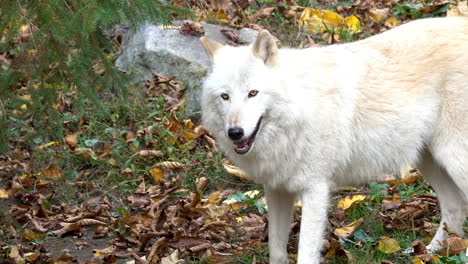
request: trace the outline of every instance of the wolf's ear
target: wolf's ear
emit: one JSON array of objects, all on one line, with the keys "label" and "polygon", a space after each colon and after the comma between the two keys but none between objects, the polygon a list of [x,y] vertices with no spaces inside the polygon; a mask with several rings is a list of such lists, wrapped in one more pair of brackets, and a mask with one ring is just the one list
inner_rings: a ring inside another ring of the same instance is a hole
[{"label": "wolf's ear", "polygon": [[274,66],[276,63],[278,51],[278,46],[277,48],[276,42],[273,36],[266,30],[261,30],[259,33],[257,38],[253,46],[253,55],[262,60],[266,65],[270,66]]},{"label": "wolf's ear", "polygon": [[213,61],[214,58],[216,54],[223,46],[222,44],[214,40],[210,39],[206,37],[201,37],[200,40],[202,45],[212,61]]}]

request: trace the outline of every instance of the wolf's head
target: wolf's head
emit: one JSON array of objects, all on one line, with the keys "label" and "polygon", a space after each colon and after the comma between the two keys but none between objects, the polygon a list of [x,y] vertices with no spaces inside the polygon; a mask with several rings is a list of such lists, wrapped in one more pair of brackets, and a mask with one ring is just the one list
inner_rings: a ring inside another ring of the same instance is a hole
[{"label": "wolf's head", "polygon": [[214,64],[204,83],[202,99],[203,123],[216,137],[224,151],[229,152],[233,150],[240,156],[249,153],[253,148],[255,141],[267,135],[262,130],[266,121],[270,118],[269,114],[273,97],[278,96],[274,74],[278,57],[278,48],[274,39],[267,30],[263,30],[259,34],[257,39],[253,45],[242,47],[225,46],[213,40],[203,37],[200,41]]}]

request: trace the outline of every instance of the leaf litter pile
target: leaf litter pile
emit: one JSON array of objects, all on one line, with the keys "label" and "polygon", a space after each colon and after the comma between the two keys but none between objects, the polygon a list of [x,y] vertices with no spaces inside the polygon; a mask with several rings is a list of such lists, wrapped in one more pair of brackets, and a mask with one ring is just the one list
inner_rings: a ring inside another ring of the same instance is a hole
[{"label": "leaf litter pile", "polygon": [[[215,140],[197,121],[181,119],[184,103],[183,92],[172,78],[156,74],[142,86],[145,102],[159,106],[159,114],[149,114],[149,119],[139,123],[131,119],[118,131],[111,131],[110,139],[104,140],[92,135],[90,120],[78,120],[78,130],[67,121],[63,125],[67,133],[62,142],[39,142],[32,149],[20,138],[11,141],[9,154],[0,156],[0,216],[4,221],[0,221],[0,263],[13,263],[267,263],[268,222],[264,197],[259,186],[247,187],[247,175],[228,161],[223,160],[216,147]],[[426,247],[438,226],[440,215],[437,199],[415,169],[403,171],[401,177],[388,176],[381,182],[363,188],[341,187],[334,195],[330,208],[322,263],[380,263],[384,264],[415,263],[447,263],[460,264],[466,262],[467,240],[445,227],[450,236],[442,242],[443,249],[434,254],[428,253]],[[238,0],[188,1],[173,0],[171,4],[192,9],[198,20],[212,21],[237,28],[247,27],[257,29],[265,26],[261,22],[270,19],[278,19],[299,31],[295,38],[298,47],[309,47],[350,41],[387,30],[400,24],[419,17],[445,15],[468,15],[467,1],[377,1],[357,0],[353,2],[317,1],[317,6],[301,6],[305,1],[260,1]],[[296,259],[301,204],[298,201],[288,247],[292,264]],[[64,114],[71,112],[73,99],[76,95],[73,91],[60,93],[55,107]],[[118,173],[119,184],[105,189],[94,175],[105,175],[105,169]],[[197,23],[186,23],[180,29],[181,34],[203,35],[204,29]],[[234,175],[233,184],[224,190],[212,182],[217,182],[213,175],[227,176]],[[32,123],[32,118],[28,113],[28,103],[13,111],[14,116]],[[19,80],[15,87],[24,101],[29,101],[27,80]],[[65,159],[78,160],[79,164],[73,177],[67,176]],[[233,31],[223,31],[232,46],[244,44]],[[64,199],[58,190],[78,190],[77,199]],[[41,166],[33,161],[38,152],[50,155]],[[111,116],[115,124],[123,115],[115,114]],[[119,157],[116,153],[125,153],[126,157]],[[103,165],[104,172],[95,168]],[[58,244],[67,244],[59,249]]]}]

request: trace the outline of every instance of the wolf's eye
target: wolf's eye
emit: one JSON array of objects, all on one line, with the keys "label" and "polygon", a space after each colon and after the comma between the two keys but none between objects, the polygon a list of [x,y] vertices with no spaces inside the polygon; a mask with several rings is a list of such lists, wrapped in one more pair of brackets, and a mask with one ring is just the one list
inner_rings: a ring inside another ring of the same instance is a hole
[{"label": "wolf's eye", "polygon": [[256,96],[258,93],[258,91],[256,90],[251,90],[248,95],[249,98]]},{"label": "wolf's eye", "polygon": [[222,99],[225,100],[229,100],[230,97],[229,96],[227,93],[222,93],[224,94],[221,94]]}]

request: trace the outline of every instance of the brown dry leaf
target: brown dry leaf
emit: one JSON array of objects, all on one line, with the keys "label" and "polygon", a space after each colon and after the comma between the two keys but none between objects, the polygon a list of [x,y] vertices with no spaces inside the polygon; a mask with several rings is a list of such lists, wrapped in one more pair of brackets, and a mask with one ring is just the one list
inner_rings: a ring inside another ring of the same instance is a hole
[{"label": "brown dry leaf", "polygon": [[220,205],[210,204],[202,208],[206,209],[206,213],[209,217],[213,218],[216,218],[222,216],[226,214],[230,211],[231,207],[228,205],[224,204]]},{"label": "brown dry leaf", "polygon": [[9,257],[15,261],[15,263],[21,264],[26,262],[25,261],[20,255],[19,251],[18,246],[14,245],[15,246],[12,246],[10,250]]},{"label": "brown dry leaf", "polygon": [[196,184],[196,188],[197,192],[201,193],[206,187],[208,185],[208,181],[206,177],[200,177],[199,179],[198,177]]},{"label": "brown dry leaf", "polygon": [[468,244],[468,239],[466,239],[456,236],[452,236],[442,241],[442,244],[443,248],[436,252],[439,254],[443,256],[449,256],[458,254],[467,250]]},{"label": "brown dry leaf", "polygon": [[382,21],[388,17],[390,9],[388,8],[380,8],[382,9],[375,8],[371,8],[368,12],[368,14],[371,20],[378,23]]},{"label": "brown dry leaf", "polygon": [[248,19],[250,23],[254,23],[255,21],[260,19],[264,19],[271,16],[274,11],[275,11],[275,7],[266,7],[256,12],[248,17]]},{"label": "brown dry leaf", "polygon": [[160,162],[155,164],[153,167],[161,167],[177,171],[184,169],[184,165],[182,163],[169,161],[163,161],[165,162]]},{"label": "brown dry leaf", "polygon": [[224,169],[230,174],[235,176],[239,178],[239,179],[243,181],[247,181],[248,180],[248,176],[247,175],[244,171],[237,167],[229,164],[227,162],[223,162]]},{"label": "brown dry leaf", "polygon": [[154,168],[149,169],[149,171],[148,171],[153,178],[155,182],[159,182],[160,180],[164,179],[164,175],[162,170],[156,167],[152,167]]},{"label": "brown dry leaf", "polygon": [[150,150],[142,150],[133,154],[131,157],[132,158],[139,156],[140,157],[146,157],[144,158],[151,157],[161,157],[163,156],[163,152],[162,151]]},{"label": "brown dry leaf", "polygon": [[94,219],[86,218],[81,220],[80,220],[76,223],[82,226],[89,226],[96,225],[100,225],[104,226],[108,224],[107,223]]},{"label": "brown dry leaf", "polygon": [[388,254],[394,253],[400,250],[401,249],[397,241],[389,237],[384,236],[381,239],[378,243],[378,249],[382,252]]},{"label": "brown dry leaf", "polygon": [[10,192],[4,189],[0,189],[0,199],[4,199],[9,197]]},{"label": "brown dry leaf", "polygon": [[365,201],[365,199],[368,197],[364,195],[354,195],[352,196],[347,196],[343,198],[338,201],[337,207],[346,211],[348,211],[354,209],[360,202]]},{"label": "brown dry leaf", "polygon": [[88,160],[92,159],[96,160],[97,158],[95,153],[92,149],[88,148],[75,148],[73,152],[76,155],[84,159]]},{"label": "brown dry leaf", "polygon": [[384,211],[395,209],[399,207],[402,203],[402,202],[398,195],[394,194],[394,197],[385,199],[382,201],[381,210]]},{"label": "brown dry leaf", "polygon": [[162,258],[160,263],[163,264],[179,264],[184,263],[184,261],[183,259],[179,259],[178,254],[179,256],[179,252],[177,248],[176,250],[169,255],[170,256],[164,257]]},{"label": "brown dry leaf", "polygon": [[45,169],[44,169],[43,173],[44,173],[46,177],[50,178],[57,179],[61,178],[62,175],[60,170],[56,164],[52,163]]},{"label": "brown dry leaf", "polygon": [[451,6],[447,12],[447,17],[462,16],[468,16],[468,1],[464,0],[465,1],[459,1],[459,3],[455,6],[456,5]]},{"label": "brown dry leaf", "polygon": [[179,30],[182,35],[186,35],[201,36],[205,34],[204,28],[203,28],[202,24],[201,24],[197,22],[185,22],[180,28]]},{"label": "brown dry leaf", "polygon": [[130,130],[124,134],[126,142],[126,143],[130,143],[134,141],[137,133],[134,130]]},{"label": "brown dry leaf", "polygon": [[61,222],[60,225],[64,228],[54,231],[51,232],[55,234],[55,235],[60,237],[65,234],[71,232],[79,231],[81,228],[81,226],[79,224],[75,223],[69,223]]},{"label": "brown dry leaf", "polygon": [[97,153],[97,158],[102,158],[108,155],[113,149],[113,147],[111,146],[104,146],[101,151]]},{"label": "brown dry leaf", "polygon": [[131,168],[127,168],[123,170],[122,169],[121,173],[123,176],[128,177],[132,177],[134,174]]},{"label": "brown dry leaf", "polygon": [[64,139],[65,139],[65,142],[70,149],[74,150],[76,148],[79,134],[79,132],[77,132],[75,133],[66,135]]},{"label": "brown dry leaf", "polygon": [[350,224],[340,228],[335,229],[334,233],[338,236],[341,237],[349,238],[353,235],[356,228],[360,226],[363,222],[363,218],[358,219],[358,220],[351,223]]}]

